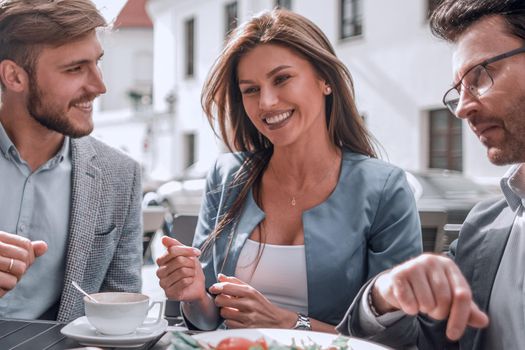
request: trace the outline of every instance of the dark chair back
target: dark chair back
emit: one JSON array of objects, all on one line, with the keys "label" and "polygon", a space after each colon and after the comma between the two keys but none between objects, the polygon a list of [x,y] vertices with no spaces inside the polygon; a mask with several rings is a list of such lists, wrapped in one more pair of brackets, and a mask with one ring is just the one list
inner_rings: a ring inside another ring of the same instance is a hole
[{"label": "dark chair back", "polygon": [[[194,215],[175,215],[173,219],[171,232],[170,232],[169,236],[174,238],[183,244],[188,246],[192,245],[194,235],[198,220],[198,216]],[[179,301],[171,300],[166,300],[164,314],[170,325],[181,323],[180,303]]]},{"label": "dark chair back", "polygon": [[447,222],[447,213],[443,211],[419,211],[422,231],[423,251],[430,252],[440,253],[443,251],[445,244],[445,236],[444,227]]},{"label": "dark chair back", "polygon": [[176,239],[180,242],[185,245],[191,246],[192,244],[194,235],[198,220],[198,216],[194,215],[175,215],[173,219],[171,232],[170,236]]}]

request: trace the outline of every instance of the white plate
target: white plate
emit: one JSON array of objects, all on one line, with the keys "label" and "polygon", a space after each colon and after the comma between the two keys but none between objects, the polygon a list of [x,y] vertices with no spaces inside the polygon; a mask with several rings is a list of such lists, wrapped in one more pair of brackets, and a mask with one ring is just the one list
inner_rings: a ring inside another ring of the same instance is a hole
[{"label": "white plate", "polygon": [[71,322],[61,329],[61,333],[66,336],[74,339],[83,345],[105,347],[112,347],[116,348],[121,347],[138,347],[162,334],[166,329],[168,325],[167,320],[161,320],[158,325],[158,327],[153,328],[152,332],[144,333],[139,331],[132,334],[122,335],[105,335],[101,334],[90,324],[85,316],[82,316]]},{"label": "white plate", "polygon": [[[262,337],[269,343],[273,341],[286,345],[291,345],[294,340],[296,344],[300,346],[303,342],[307,344],[314,342],[324,347],[330,346],[332,342],[338,335],[333,334],[309,331],[278,329],[235,329],[231,330],[222,330],[211,332],[206,332],[193,335],[194,338],[208,343],[214,347],[222,340],[229,337],[240,337],[252,340],[256,340]],[[354,338],[350,338],[348,343],[352,348],[352,350],[383,350],[389,348],[363,340]]]}]

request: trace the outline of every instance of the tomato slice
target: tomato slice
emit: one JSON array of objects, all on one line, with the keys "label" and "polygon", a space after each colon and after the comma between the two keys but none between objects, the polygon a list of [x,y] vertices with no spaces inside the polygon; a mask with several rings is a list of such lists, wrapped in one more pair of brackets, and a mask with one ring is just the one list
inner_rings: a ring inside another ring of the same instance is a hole
[{"label": "tomato slice", "polygon": [[267,345],[265,339],[261,338],[256,341],[252,341],[248,339],[244,338],[236,337],[232,337],[221,340],[218,344],[214,350],[249,350],[253,347],[253,350],[258,349],[263,350],[267,350]]}]

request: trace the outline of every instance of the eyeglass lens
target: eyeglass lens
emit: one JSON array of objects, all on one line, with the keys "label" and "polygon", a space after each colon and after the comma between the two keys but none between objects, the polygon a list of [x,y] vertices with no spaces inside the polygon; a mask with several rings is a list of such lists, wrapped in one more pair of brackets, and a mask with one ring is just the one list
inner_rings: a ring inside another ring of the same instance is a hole
[{"label": "eyeglass lens", "polygon": [[468,93],[475,97],[479,97],[488,91],[493,86],[493,80],[485,67],[481,65],[478,65],[468,72],[462,79],[460,83],[457,87],[450,90],[448,92],[444,98],[444,102],[452,113],[456,113],[460,98],[462,88],[465,88]]}]

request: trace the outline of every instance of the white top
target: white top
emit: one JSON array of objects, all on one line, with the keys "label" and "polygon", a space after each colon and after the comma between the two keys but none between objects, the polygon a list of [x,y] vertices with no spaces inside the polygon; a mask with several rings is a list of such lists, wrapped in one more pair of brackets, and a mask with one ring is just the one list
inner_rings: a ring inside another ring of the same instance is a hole
[{"label": "white top", "polygon": [[249,284],[265,296],[269,301],[278,306],[296,312],[308,315],[308,303],[307,282],[305,249],[304,245],[279,245],[265,244],[262,248],[262,253],[257,264],[257,259],[261,243],[248,239],[245,244],[240,253],[235,272],[235,277]]}]

